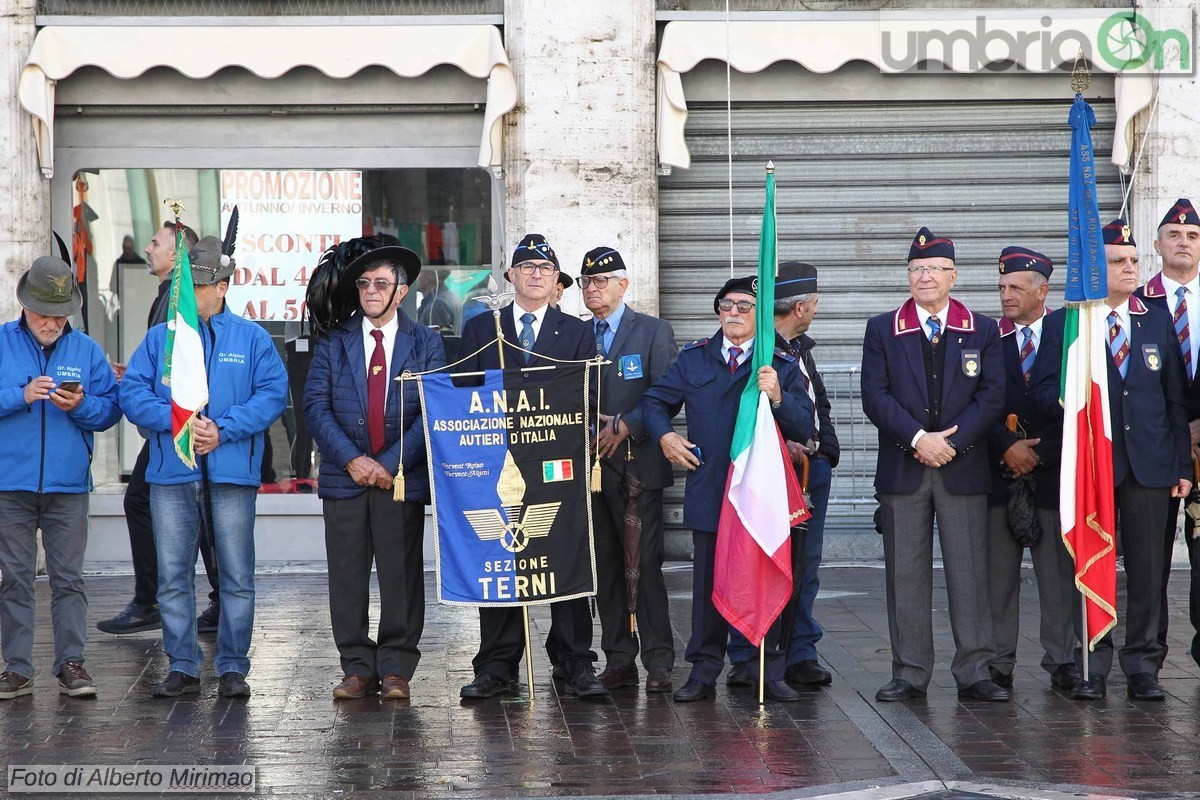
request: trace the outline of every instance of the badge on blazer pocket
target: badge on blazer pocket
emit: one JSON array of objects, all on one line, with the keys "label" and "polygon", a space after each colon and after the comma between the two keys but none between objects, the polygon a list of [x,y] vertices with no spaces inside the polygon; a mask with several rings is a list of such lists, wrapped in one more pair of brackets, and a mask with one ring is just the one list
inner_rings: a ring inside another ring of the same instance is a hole
[{"label": "badge on blazer pocket", "polygon": [[643,378],[644,374],[642,364],[642,358],[640,354],[633,354],[631,355],[621,356],[618,363],[618,375],[625,380],[637,380]]},{"label": "badge on blazer pocket", "polygon": [[1161,359],[1157,345],[1151,344],[1142,344],[1142,352],[1145,365],[1151,372],[1158,372],[1161,368]]},{"label": "badge on blazer pocket", "polygon": [[963,350],[961,354],[962,367],[962,371],[964,375],[970,378],[974,378],[979,376],[981,372],[980,350]]}]

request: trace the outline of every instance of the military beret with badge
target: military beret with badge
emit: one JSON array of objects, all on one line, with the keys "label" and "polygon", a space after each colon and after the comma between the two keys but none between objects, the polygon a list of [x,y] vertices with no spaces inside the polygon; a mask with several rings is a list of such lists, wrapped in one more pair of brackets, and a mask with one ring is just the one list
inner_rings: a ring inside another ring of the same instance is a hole
[{"label": "military beret with badge", "polygon": [[946,258],[952,261],[956,260],[953,240],[948,238],[934,235],[929,228],[922,226],[911,243],[908,256],[909,261],[924,258]]},{"label": "military beret with badge", "polygon": [[758,280],[757,276],[741,276],[743,277],[730,278],[721,288],[714,299],[714,313],[719,313],[719,302],[729,294],[736,292],[748,294],[757,298]]},{"label": "military beret with badge", "polygon": [[999,258],[999,274],[1010,274],[1018,272],[1036,272],[1049,279],[1053,271],[1053,264],[1050,258],[1029,248],[1010,246],[1003,249]]},{"label": "military beret with badge", "polygon": [[1169,224],[1192,225],[1200,226],[1200,216],[1189,199],[1185,198],[1179,198],[1171,209],[1167,211],[1159,225],[1159,227]]},{"label": "military beret with badge", "polygon": [[1116,218],[1102,228],[1103,243],[1106,245],[1123,245],[1136,246],[1129,224],[1123,218]]}]

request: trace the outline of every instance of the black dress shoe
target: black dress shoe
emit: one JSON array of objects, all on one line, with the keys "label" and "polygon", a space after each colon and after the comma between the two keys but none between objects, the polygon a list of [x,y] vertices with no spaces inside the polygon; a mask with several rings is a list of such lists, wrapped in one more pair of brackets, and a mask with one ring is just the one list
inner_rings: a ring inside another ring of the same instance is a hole
[{"label": "black dress shoe", "polygon": [[1106,680],[1104,676],[1098,675],[1091,675],[1087,680],[1080,683],[1075,686],[1071,693],[1071,699],[1078,700],[1100,700],[1106,698]]},{"label": "black dress shoe", "polygon": [[673,690],[671,669],[660,667],[652,667],[648,669],[645,687],[645,691],[649,694],[654,693],[664,693]]},{"label": "black dress shoe", "polygon": [[894,678],[878,690],[875,697],[877,702],[896,702],[911,699],[925,698],[926,692],[917,688],[905,680]]},{"label": "black dress shoe", "polygon": [[1007,702],[1011,700],[1011,694],[1008,689],[1002,687],[990,680],[981,680],[967,687],[959,688],[958,695],[960,699],[971,699],[989,702]]},{"label": "black dress shoe", "polygon": [[1057,689],[1070,690],[1079,684],[1080,680],[1080,675],[1078,670],[1074,664],[1062,664],[1054,670],[1051,676],[1051,686]]},{"label": "black dress shoe", "polygon": [[993,667],[988,667],[991,682],[1002,688],[1009,689],[1013,688],[1013,677],[1011,673],[1005,673]]},{"label": "black dress shoe", "polygon": [[801,699],[801,695],[786,682],[787,681],[766,681],[764,685],[764,698],[774,700],[780,702],[796,702]]},{"label": "black dress shoe", "polygon": [[1132,699],[1142,701],[1164,701],[1165,693],[1153,675],[1149,673],[1137,673],[1129,676],[1128,689],[1128,696]]},{"label": "black dress shoe", "polygon": [[638,686],[639,678],[637,668],[631,664],[623,667],[608,666],[598,677],[600,682],[609,689]]},{"label": "black dress shoe", "polygon": [[832,675],[814,659],[807,659],[787,667],[785,674],[785,680],[789,683],[805,685],[828,685],[832,683]]},{"label": "black dress shoe", "polygon": [[566,681],[564,688],[566,693],[573,695],[581,699],[604,699],[610,696],[609,690],[593,672],[592,667],[579,670],[571,679]]},{"label": "black dress shoe", "polygon": [[713,697],[715,693],[715,685],[708,684],[694,678],[689,678],[685,685],[674,692],[673,696],[674,702],[693,702]]},{"label": "black dress shoe", "polygon": [[726,685],[732,687],[743,687],[754,686],[757,682],[755,673],[748,662],[739,662],[732,664],[727,676]]},{"label": "black dress shoe", "polygon": [[512,693],[515,689],[515,682],[506,681],[498,678],[485,671],[477,675],[474,681],[460,688],[460,697],[468,699],[486,699],[502,693]]}]

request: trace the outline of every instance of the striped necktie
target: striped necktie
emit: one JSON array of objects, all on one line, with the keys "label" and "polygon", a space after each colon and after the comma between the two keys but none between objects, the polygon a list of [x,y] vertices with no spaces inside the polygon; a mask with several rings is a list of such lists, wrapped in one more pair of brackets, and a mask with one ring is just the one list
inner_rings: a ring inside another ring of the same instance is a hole
[{"label": "striped necktie", "polygon": [[1022,331],[1023,343],[1019,354],[1025,383],[1029,383],[1031,376],[1031,372],[1035,361],[1036,353],[1033,343],[1033,333],[1031,327],[1026,326]]},{"label": "striped necktie", "polygon": [[937,315],[931,315],[928,319],[927,324],[930,331],[929,340],[931,345],[936,348],[940,341],[940,334],[942,329],[941,322]]},{"label": "striped necktie", "polygon": [[743,351],[740,347],[734,346],[729,347],[729,369],[731,375],[735,373],[738,367],[738,360]]},{"label": "striped necktie", "polygon": [[1186,296],[1189,291],[1186,287],[1181,286],[1175,291],[1178,299],[1173,318],[1176,337],[1181,350],[1181,355],[1189,380],[1194,379],[1195,375],[1195,369],[1192,357],[1192,348],[1190,340],[1190,333],[1187,300]]},{"label": "striped necktie", "polygon": [[1126,377],[1128,370],[1127,358],[1130,351],[1128,339],[1121,325],[1119,316],[1114,312],[1108,315],[1110,349],[1114,363],[1123,381]]},{"label": "striped necktie", "polygon": [[[536,319],[535,315],[527,312],[520,317],[523,324],[520,334],[520,339],[521,347],[527,351],[532,351],[535,343],[535,338],[532,324]],[[531,352],[526,352],[522,354],[525,363],[529,364],[532,357]]]},{"label": "striped necktie", "polygon": [[606,320],[598,320],[596,324],[594,332],[597,354],[601,356],[607,356],[607,351],[604,345],[604,339],[610,327]]}]

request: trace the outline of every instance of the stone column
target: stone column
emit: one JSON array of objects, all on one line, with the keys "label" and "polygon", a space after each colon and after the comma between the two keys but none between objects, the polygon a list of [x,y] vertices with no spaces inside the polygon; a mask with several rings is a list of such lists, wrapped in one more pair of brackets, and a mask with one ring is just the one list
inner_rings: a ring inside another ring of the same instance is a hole
[{"label": "stone column", "polygon": [[15,319],[19,309],[15,296],[16,281],[37,256],[49,253],[48,245],[50,220],[49,181],[43,178],[39,169],[30,115],[20,106],[17,94],[20,73],[36,34],[34,23],[35,0],[10,0],[0,5],[0,153],[3,157],[0,167],[0,322]]},{"label": "stone column", "polygon": [[[644,0],[565,3],[560,0],[506,0],[504,37],[518,87],[518,106],[508,115],[505,146],[506,214],[506,256],[524,232],[543,233],[556,249],[564,270],[577,278],[583,254],[595,246],[608,245],[620,249],[629,270],[631,285],[625,299],[640,312],[658,313],[658,233],[655,146],[655,4]],[[565,311],[586,314],[579,294],[572,289],[563,303]]]}]

